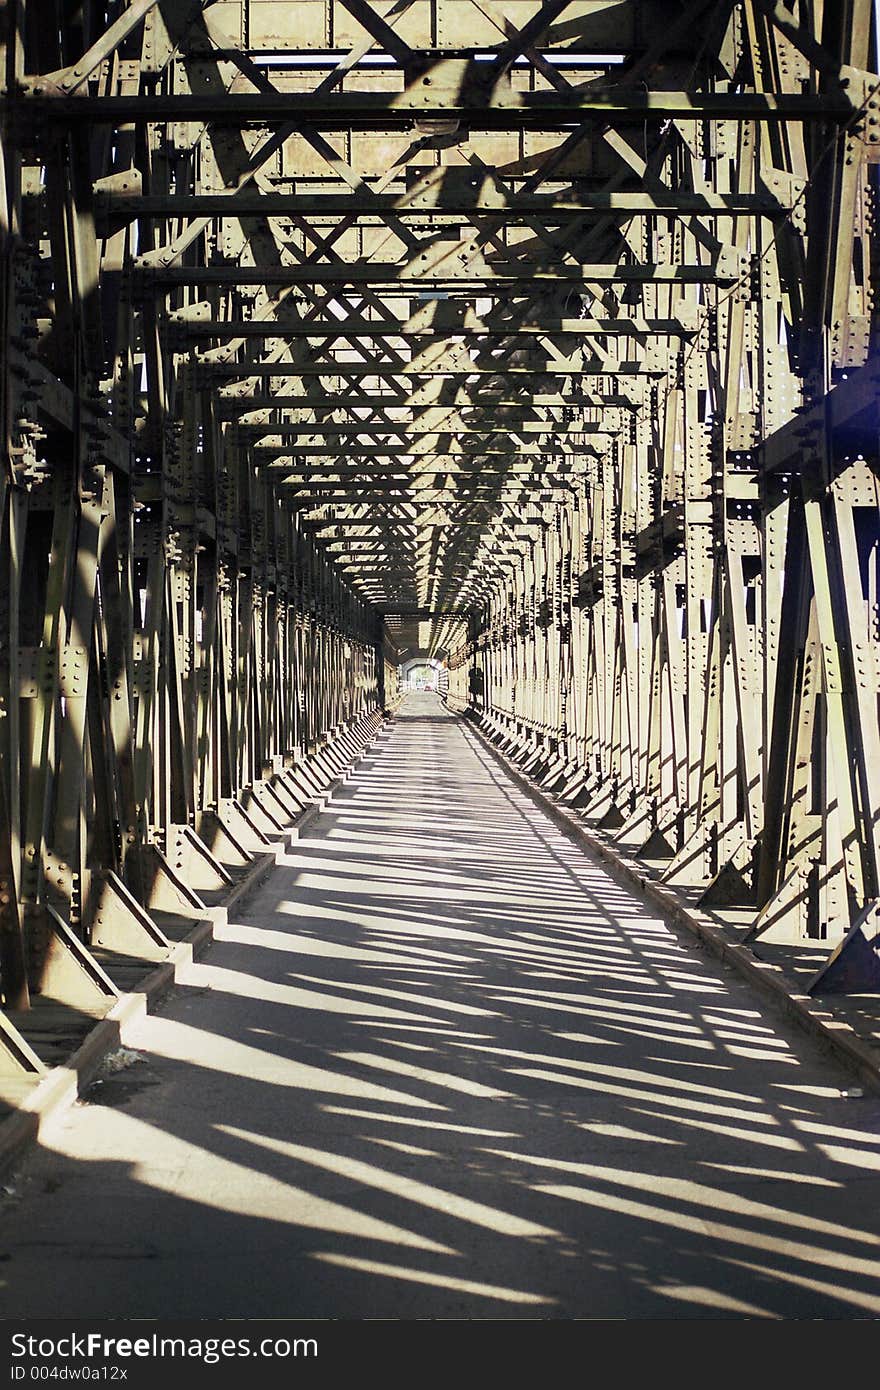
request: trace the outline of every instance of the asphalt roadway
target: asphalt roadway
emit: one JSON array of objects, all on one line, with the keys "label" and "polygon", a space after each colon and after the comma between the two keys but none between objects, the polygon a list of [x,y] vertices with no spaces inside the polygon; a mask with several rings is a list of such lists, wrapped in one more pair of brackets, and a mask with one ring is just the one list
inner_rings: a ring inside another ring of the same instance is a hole
[{"label": "asphalt roadway", "polygon": [[880,1104],[740,980],[664,923],[570,842],[512,781],[494,757],[430,695],[414,695],[304,838],[104,1074],[7,1182],[0,1212],[0,1316],[196,1318],[875,1318],[880,1312]]}]

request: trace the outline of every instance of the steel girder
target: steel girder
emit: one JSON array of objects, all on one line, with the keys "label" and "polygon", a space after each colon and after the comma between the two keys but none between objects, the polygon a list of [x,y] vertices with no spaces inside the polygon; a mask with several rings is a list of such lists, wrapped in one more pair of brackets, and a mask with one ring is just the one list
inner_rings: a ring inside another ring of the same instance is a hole
[{"label": "steel girder", "polygon": [[728,905],[763,940],[832,946],[863,926],[880,894],[880,786],[875,202],[880,116],[872,4],[719,0],[420,0],[416,3],[86,0],[72,13],[60,0],[8,0],[1,6],[3,523],[0,616],[0,969],[7,1008],[27,1006],[29,988],[66,990],[73,958],[94,1008],[104,986],[93,957],[109,888],[144,933],[153,913],[224,882],[218,847],[267,828],[293,785],[273,783],[329,735],[392,700],[401,656],[448,657],[450,702],[476,714],[556,790],[675,882]]},{"label": "steel girder", "polygon": [[0,81],[3,93],[0,210],[0,313],[4,346],[0,384],[3,450],[0,612],[0,974],[4,1011],[0,1033],[0,1101],[21,1097],[63,1039],[78,1036],[75,1021],[106,1014],[134,969],[165,958],[182,929],[193,926],[277,838],[380,720],[383,692],[382,634],[371,606],[333,564],[273,479],[225,443],[212,398],[197,382],[198,369],[165,342],[165,305],[134,298],[127,284],[137,255],[149,242],[134,222],[108,231],[96,223],[97,188],[128,166],[165,189],[175,162],[158,127],[24,129],[17,97],[28,72],[72,69],[90,53],[80,95],[88,103],[95,89],[131,93],[151,85],[149,53],[163,10],[150,5],[85,4],[70,22],[67,7],[14,2],[0,7]]}]

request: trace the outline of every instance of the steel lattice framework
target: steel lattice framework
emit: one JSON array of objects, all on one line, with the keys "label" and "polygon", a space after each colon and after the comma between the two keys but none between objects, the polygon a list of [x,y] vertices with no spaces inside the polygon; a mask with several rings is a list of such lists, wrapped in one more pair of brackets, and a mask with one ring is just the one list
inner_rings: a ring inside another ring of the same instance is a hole
[{"label": "steel lattice framework", "polygon": [[353,729],[365,737],[392,696],[397,662],[416,655],[448,657],[451,705],[470,711],[547,786],[703,902],[742,909],[750,937],[789,943],[849,941],[857,979],[871,982],[880,882],[880,672],[876,164],[880,156],[880,86],[871,0],[78,0],[0,0],[3,189],[0,201],[3,493],[0,610],[0,953],[8,1072],[29,1069],[26,1013],[36,997],[95,1014],[113,998],[101,951],[162,958],[170,915],[198,908],[296,807],[311,760]]}]

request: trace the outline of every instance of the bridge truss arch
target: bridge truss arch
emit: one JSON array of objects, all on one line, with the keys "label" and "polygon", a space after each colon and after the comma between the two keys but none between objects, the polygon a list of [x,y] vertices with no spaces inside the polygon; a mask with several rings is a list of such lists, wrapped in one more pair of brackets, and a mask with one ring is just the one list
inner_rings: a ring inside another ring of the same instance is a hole
[{"label": "bridge truss arch", "polygon": [[2,509],[0,623],[0,976],[13,1059],[19,1021],[40,991],[96,1007],[109,997],[93,954],[110,914],[163,950],[149,915],[223,882],[224,858],[259,842],[300,765],[392,704],[406,622],[429,652],[449,651],[449,705],[472,714],[563,799],[675,887],[740,915],[745,938],[831,952],[848,938],[857,983],[873,980],[880,871],[880,532],[878,528],[877,183],[880,100],[873,4],[759,0],[305,0],[82,1],[73,20],[61,0],[6,0],[1,8],[3,176],[0,230]]}]

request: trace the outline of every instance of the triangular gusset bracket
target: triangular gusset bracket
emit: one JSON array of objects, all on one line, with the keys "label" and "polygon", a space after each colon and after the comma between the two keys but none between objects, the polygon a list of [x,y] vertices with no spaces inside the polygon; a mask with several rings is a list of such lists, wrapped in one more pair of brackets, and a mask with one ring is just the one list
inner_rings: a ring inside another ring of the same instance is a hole
[{"label": "triangular gusset bracket", "polygon": [[811,994],[852,993],[874,992],[880,989],[880,900],[873,900],[862,911],[846,935],[810,982],[807,992]]}]

